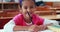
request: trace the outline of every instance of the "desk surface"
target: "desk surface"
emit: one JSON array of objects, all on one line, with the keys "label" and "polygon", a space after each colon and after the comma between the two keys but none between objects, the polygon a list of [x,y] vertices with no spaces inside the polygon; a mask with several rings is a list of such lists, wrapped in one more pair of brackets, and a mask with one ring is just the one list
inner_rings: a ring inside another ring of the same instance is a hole
[{"label": "desk surface", "polygon": [[49,9],[57,10],[60,9],[60,8],[56,8],[50,7]]},{"label": "desk surface", "polygon": [[0,17],[0,19],[12,19],[14,17]]},{"label": "desk surface", "polygon": [[[37,31],[40,32],[54,32],[51,30],[45,30],[43,31]],[[32,32],[30,31],[13,31],[16,32]]]},{"label": "desk surface", "polygon": [[56,15],[51,15],[41,16],[39,17],[50,19],[60,19],[60,14]]}]

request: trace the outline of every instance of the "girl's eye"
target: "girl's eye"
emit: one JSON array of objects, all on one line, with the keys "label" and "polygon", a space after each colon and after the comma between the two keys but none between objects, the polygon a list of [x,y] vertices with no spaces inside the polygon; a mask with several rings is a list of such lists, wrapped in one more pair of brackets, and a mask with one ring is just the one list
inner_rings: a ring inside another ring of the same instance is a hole
[{"label": "girl's eye", "polygon": [[30,6],[30,9],[36,7],[34,6]]},{"label": "girl's eye", "polygon": [[35,8],[32,6],[30,6],[30,8]]},{"label": "girl's eye", "polygon": [[[30,6],[29,8],[31,9],[35,7],[36,6]],[[24,9],[28,9],[28,7],[24,7]]]},{"label": "girl's eye", "polygon": [[27,9],[27,7],[23,7],[26,9]]}]

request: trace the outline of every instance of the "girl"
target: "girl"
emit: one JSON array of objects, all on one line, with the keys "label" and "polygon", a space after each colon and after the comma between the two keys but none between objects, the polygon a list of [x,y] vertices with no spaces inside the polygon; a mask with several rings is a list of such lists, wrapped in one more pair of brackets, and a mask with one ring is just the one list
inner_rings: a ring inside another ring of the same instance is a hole
[{"label": "girl", "polygon": [[21,11],[22,13],[17,15],[10,21],[4,26],[4,32],[13,32],[13,30],[14,30],[27,31],[25,30],[30,31],[34,31],[35,32],[44,30],[48,27],[47,26],[52,24],[53,25],[58,25],[58,22],[56,21],[44,19],[38,16],[33,12],[37,10],[36,9],[35,0],[20,0]]}]

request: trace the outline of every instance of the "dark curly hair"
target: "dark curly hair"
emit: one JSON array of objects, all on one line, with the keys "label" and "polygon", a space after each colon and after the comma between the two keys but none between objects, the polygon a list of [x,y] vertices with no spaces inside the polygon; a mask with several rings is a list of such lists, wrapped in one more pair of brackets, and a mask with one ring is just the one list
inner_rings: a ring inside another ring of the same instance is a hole
[{"label": "dark curly hair", "polygon": [[[25,0],[20,0],[20,7],[22,7],[22,2]],[[31,0],[34,2],[35,3],[35,0]],[[35,4],[35,5],[36,5],[37,4]]]}]

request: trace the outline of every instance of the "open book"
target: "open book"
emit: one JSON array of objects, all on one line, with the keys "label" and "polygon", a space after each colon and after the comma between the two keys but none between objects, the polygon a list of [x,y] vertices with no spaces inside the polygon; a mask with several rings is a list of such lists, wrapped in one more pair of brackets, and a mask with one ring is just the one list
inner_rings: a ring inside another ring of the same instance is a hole
[{"label": "open book", "polygon": [[48,26],[48,30],[49,29],[55,32],[60,32],[60,26],[55,25],[53,26]]}]

